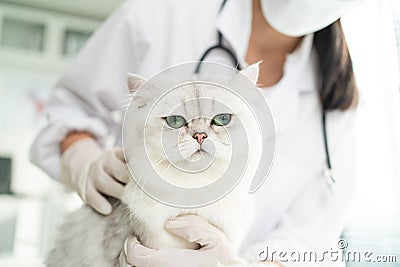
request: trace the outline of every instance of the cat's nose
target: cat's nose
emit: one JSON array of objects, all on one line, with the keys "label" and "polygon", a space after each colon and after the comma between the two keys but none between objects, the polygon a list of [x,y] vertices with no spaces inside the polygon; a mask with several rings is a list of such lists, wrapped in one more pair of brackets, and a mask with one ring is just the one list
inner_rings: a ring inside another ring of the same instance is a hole
[{"label": "cat's nose", "polygon": [[197,140],[198,143],[201,144],[203,143],[201,142],[205,141],[203,140],[207,138],[207,134],[203,132],[199,133],[194,133],[194,135],[192,137]]}]

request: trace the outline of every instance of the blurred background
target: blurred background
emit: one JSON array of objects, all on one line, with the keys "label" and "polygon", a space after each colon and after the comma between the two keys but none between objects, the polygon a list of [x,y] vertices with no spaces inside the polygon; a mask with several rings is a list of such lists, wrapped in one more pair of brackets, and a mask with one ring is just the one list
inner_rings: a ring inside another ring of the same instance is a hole
[{"label": "blurred background", "polygon": [[[35,135],[45,121],[43,111],[48,95],[59,76],[86,41],[106,17],[120,4],[123,0],[7,0],[0,0],[0,266],[43,266],[42,262],[48,249],[52,246],[57,228],[65,213],[79,205],[79,199],[43,173],[29,162],[28,151]],[[350,219],[343,236],[348,241],[350,250],[366,250],[382,255],[397,255],[397,263],[383,263],[378,266],[400,266],[400,96],[399,92],[400,34],[400,0],[368,0],[342,19],[353,62],[360,91],[360,102],[357,120],[357,168],[358,188]],[[377,263],[348,263],[348,266],[377,266]]]}]

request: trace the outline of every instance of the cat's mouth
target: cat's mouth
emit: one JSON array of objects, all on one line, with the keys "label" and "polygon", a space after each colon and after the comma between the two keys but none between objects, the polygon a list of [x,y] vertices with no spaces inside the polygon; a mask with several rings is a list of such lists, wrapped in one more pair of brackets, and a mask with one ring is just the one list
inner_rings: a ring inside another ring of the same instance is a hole
[{"label": "cat's mouth", "polygon": [[203,155],[201,154],[210,155],[208,152],[200,147],[200,148],[195,151],[194,154],[198,154]]},{"label": "cat's mouth", "polygon": [[201,148],[199,148],[190,156],[189,160],[197,161],[198,160],[202,157],[205,156],[209,156],[210,154],[209,152],[200,147]]}]

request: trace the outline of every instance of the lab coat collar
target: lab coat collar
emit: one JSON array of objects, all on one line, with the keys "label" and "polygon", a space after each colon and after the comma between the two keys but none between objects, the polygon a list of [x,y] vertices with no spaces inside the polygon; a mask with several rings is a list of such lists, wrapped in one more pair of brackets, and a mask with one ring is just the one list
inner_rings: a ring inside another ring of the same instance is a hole
[{"label": "lab coat collar", "polygon": [[252,9],[252,4],[251,0],[244,1],[242,0],[237,0],[233,1],[227,1],[225,5],[218,15],[216,26],[217,28],[222,34],[224,38],[229,44],[234,51],[237,57],[241,63],[245,62],[245,58],[251,31]]},{"label": "lab coat collar", "polygon": [[[218,15],[216,27],[222,34],[237,56],[243,68],[247,65],[245,59],[251,32],[252,14],[252,4],[251,0],[245,1],[227,1],[224,7]],[[315,57],[313,49],[313,34],[306,35],[297,49],[292,53],[287,56],[284,67],[284,76],[279,83],[279,87],[289,85],[293,90],[297,89],[300,92],[309,92],[315,90],[316,86],[315,72],[313,68],[310,68],[310,64],[315,65],[314,63]]]},{"label": "lab coat collar", "polygon": [[294,89],[296,89],[300,92],[309,92],[314,91],[317,87],[316,67],[316,56],[315,52],[313,48],[313,44],[314,34],[310,34],[305,36],[304,36],[301,42],[294,52],[287,55],[286,60],[284,66],[284,75],[282,78],[282,83],[289,85]]}]

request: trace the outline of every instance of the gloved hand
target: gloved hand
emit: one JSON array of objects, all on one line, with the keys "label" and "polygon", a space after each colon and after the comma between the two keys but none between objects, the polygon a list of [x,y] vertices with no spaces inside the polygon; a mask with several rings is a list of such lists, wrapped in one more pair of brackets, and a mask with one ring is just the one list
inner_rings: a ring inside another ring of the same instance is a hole
[{"label": "gloved hand", "polygon": [[71,187],[76,191],[84,202],[92,207],[100,213],[107,215],[111,213],[112,209],[111,205],[102,194],[114,197],[119,199],[122,195],[124,184],[129,181],[130,175],[126,164],[124,158],[123,152],[121,148],[115,148],[106,152],[99,146],[96,141],[90,138],[85,138],[74,143],[62,154],[61,159],[62,170],[61,177],[65,184]]},{"label": "gloved hand", "polygon": [[165,223],[165,227],[168,231],[189,241],[197,243],[201,246],[199,250],[168,248],[164,247],[158,250],[145,247],[139,243],[137,239],[133,237],[129,237],[125,242],[124,249],[121,253],[120,258],[120,267],[185,267],[189,266],[194,267],[217,267],[221,266],[232,267],[268,266],[268,264],[260,263],[252,264],[246,263],[238,259],[231,247],[224,233],[209,223],[204,219],[198,216],[191,215],[177,217]]}]

